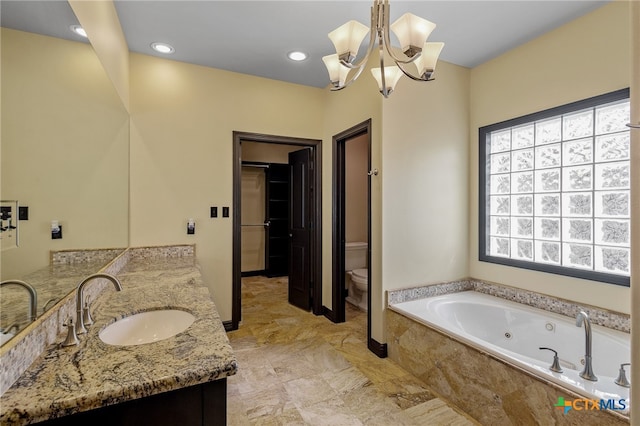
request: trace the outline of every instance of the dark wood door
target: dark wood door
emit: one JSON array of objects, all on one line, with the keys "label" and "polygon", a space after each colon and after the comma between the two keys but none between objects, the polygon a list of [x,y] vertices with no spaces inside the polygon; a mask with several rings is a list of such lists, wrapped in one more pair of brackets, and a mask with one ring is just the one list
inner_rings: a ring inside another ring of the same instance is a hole
[{"label": "dark wood door", "polygon": [[311,243],[312,219],[313,215],[311,201],[312,188],[311,171],[311,147],[289,153],[290,182],[290,259],[288,292],[289,296],[289,303],[308,311],[311,306]]},{"label": "dark wood door", "polygon": [[266,174],[266,215],[265,222],[266,236],[265,259],[265,274],[270,277],[284,276],[288,274],[289,266],[289,217],[290,211],[289,204],[290,200],[289,193],[290,168],[289,164],[279,164],[271,163]]}]

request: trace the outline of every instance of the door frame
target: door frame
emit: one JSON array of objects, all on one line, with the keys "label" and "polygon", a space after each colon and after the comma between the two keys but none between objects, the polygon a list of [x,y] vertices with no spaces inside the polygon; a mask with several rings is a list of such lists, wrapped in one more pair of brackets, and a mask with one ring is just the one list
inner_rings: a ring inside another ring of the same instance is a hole
[{"label": "door frame", "polygon": [[[371,153],[372,149],[371,126],[371,118],[333,136],[333,175],[332,208],[332,311],[326,314],[332,321],[337,323],[345,321],[345,238],[345,197],[346,193],[345,182],[345,174],[346,156],[345,147],[348,140],[363,135],[368,135],[368,170],[371,170]],[[370,272],[368,276],[368,285],[371,291],[371,249],[372,240],[371,231],[371,178],[368,182],[368,216],[367,231],[368,239],[367,264]],[[372,350],[371,327],[371,292],[368,292],[367,331],[368,348]]]},{"label": "door frame", "polygon": [[233,175],[232,252],[232,320],[228,330],[237,330],[242,317],[241,294],[241,168],[242,164],[241,147],[242,142],[254,142],[271,144],[290,145],[305,147],[312,147],[311,160],[313,169],[312,182],[315,193],[312,198],[314,205],[313,225],[311,249],[312,287],[313,296],[312,311],[315,315],[323,314],[322,303],[322,168],[321,140],[262,134],[256,133],[233,131]]}]

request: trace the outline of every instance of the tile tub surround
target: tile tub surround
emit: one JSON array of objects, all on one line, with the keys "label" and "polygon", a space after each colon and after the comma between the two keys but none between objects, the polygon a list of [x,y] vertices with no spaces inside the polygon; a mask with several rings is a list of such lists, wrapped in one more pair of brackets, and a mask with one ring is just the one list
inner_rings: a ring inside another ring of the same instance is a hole
[{"label": "tile tub surround", "polygon": [[386,310],[386,327],[389,356],[392,360],[424,382],[432,389],[482,424],[492,425],[515,424],[600,425],[629,425],[629,419],[611,411],[590,410],[572,410],[565,415],[563,411],[554,407],[561,396],[568,400],[583,398],[552,384],[533,377],[528,373],[460,342],[391,310]]},{"label": "tile tub surround", "polygon": [[[30,324],[14,338],[0,348],[0,396],[4,393],[43,352],[48,346],[55,342],[59,335],[66,332],[66,328],[62,326],[66,319],[75,314],[75,294],[67,290],[68,294],[60,299],[54,306],[43,314],[34,322]],[[127,261],[129,255],[121,250],[121,254],[105,266],[103,258],[92,256],[86,263],[68,262],[39,270],[28,276],[27,280],[34,282],[47,282],[59,289],[72,289],[86,276],[96,272],[104,272],[116,275]],[[87,287],[85,294],[90,300],[94,300],[98,295],[112,286],[107,280],[101,280]],[[38,312],[42,311],[41,306],[55,293],[46,293],[41,289],[38,294],[39,304]],[[89,250],[95,255],[98,250]],[[62,293],[58,289],[58,295]]]},{"label": "tile tub surround", "polygon": [[[81,337],[81,345],[65,348],[56,344],[49,346],[43,354],[0,399],[0,424],[28,424],[203,383],[233,375],[237,369],[237,363],[216,309],[205,286],[193,257],[162,258],[137,257],[131,253],[129,261],[117,275],[123,286],[122,292],[107,292],[96,301],[93,312],[95,323],[89,330],[89,334]],[[167,307],[183,309],[196,315],[196,321],[185,331],[167,339],[149,344],[123,348],[105,344],[98,338],[98,332],[113,321],[137,312]],[[64,335],[58,335],[58,343],[63,339]]]},{"label": "tile tub surround", "polygon": [[473,290],[540,309],[574,318],[582,309],[588,314],[592,323],[624,332],[630,333],[631,322],[629,315],[571,301],[513,287],[471,279],[465,279],[456,281],[388,291],[387,300],[388,305],[414,300],[457,292]]}]

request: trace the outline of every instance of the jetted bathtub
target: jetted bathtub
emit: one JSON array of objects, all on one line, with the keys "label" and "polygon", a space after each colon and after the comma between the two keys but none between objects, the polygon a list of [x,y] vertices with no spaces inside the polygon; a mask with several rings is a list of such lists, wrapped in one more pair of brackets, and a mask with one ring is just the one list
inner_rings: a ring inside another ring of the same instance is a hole
[{"label": "jetted bathtub", "polygon": [[[389,305],[390,309],[527,371],[541,378],[569,389],[589,399],[625,401],[628,408],[629,398],[629,388],[615,384],[621,364],[631,362],[630,334],[592,324],[592,362],[594,374],[598,377],[598,381],[589,381],[579,377],[583,367],[585,351],[585,331],[583,327],[577,328],[575,319],[474,291],[455,293]],[[551,348],[557,351],[563,373],[557,373],[550,370],[553,360],[553,353],[539,347]],[[627,379],[631,375],[627,366]]]}]

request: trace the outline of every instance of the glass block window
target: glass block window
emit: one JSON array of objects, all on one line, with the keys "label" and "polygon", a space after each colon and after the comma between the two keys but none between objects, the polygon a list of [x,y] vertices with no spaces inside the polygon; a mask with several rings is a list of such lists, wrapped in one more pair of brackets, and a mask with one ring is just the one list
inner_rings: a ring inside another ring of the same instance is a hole
[{"label": "glass block window", "polygon": [[630,129],[625,125],[630,119],[629,89],[619,91],[481,128],[480,137],[480,260],[628,286],[630,270]]}]

